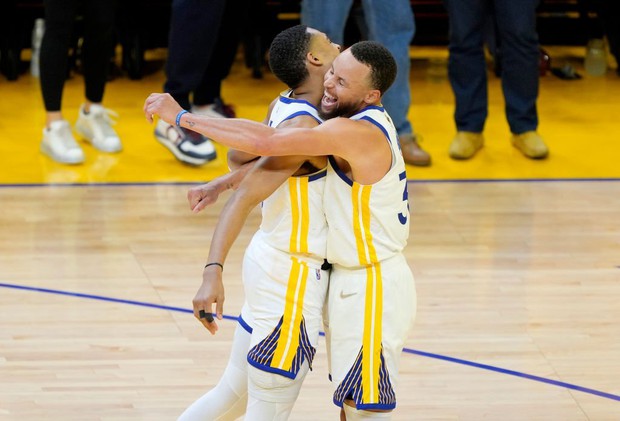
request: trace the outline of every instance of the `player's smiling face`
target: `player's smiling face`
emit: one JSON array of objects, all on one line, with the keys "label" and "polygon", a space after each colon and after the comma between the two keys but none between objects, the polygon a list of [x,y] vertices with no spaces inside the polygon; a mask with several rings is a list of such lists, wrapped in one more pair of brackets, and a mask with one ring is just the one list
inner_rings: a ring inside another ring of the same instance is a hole
[{"label": "player's smiling face", "polygon": [[325,119],[336,117],[349,117],[362,109],[368,104],[365,100],[368,94],[372,89],[370,85],[370,68],[366,65],[356,60],[348,49],[342,53],[333,61],[331,69],[326,73],[324,83],[324,95],[321,104],[321,116]]}]

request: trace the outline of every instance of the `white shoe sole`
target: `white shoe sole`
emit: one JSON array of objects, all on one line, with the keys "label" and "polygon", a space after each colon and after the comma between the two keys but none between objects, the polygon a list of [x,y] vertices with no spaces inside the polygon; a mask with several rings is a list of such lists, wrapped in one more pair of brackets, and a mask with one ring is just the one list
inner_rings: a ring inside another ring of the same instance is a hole
[{"label": "white shoe sole", "polygon": [[51,148],[48,147],[45,143],[41,143],[40,150],[43,154],[47,156],[56,162],[64,164],[70,164],[74,165],[84,163],[84,157],[73,159],[69,159],[56,155]]},{"label": "white shoe sole", "polygon": [[164,146],[180,161],[184,163],[196,166],[200,166],[206,163],[214,160],[217,156],[215,151],[205,159],[197,158],[186,155],[181,153],[174,143],[170,141],[167,137],[155,132],[155,138]]}]

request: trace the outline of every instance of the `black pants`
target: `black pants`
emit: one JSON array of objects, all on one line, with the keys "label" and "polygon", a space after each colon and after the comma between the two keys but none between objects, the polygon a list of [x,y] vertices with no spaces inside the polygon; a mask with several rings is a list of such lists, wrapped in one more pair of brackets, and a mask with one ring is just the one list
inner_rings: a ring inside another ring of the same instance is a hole
[{"label": "black pants", "polygon": [[[243,24],[245,20],[244,12],[248,9],[247,4],[248,0],[173,0],[166,69],[167,79],[164,86],[164,91],[170,93],[184,109],[190,109],[192,101],[195,105],[204,105],[213,103],[215,98],[220,97],[221,82],[228,74],[235,57]],[[190,103],[191,93],[193,97]]]},{"label": "black pants", "polygon": [[85,82],[85,96],[87,100],[97,103],[102,101],[113,44],[114,17],[116,10],[116,0],[45,0],[45,32],[41,46],[40,59],[40,81],[46,112],[60,111],[63,89],[67,73],[68,62],[67,58],[76,17],[80,11],[84,19],[84,42],[82,48],[83,71]]}]

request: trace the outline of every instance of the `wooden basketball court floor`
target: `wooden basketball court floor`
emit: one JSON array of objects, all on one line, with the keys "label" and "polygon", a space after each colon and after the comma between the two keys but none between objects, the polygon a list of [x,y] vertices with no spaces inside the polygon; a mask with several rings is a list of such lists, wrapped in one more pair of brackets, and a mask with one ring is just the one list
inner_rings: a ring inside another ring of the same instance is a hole
[{"label": "wooden basketball court floor", "polygon": [[[498,79],[490,76],[490,108],[485,147],[471,162],[452,162],[446,154],[453,131],[451,92],[445,76],[445,50],[419,49],[413,55],[411,118],[435,161],[430,168],[408,168],[412,221],[410,241],[405,252],[416,278],[418,316],[403,353],[396,420],[620,420],[620,125],[620,79],[614,74],[571,82],[543,76],[539,103],[540,131],[552,150],[548,161],[529,161],[510,147]],[[12,83],[0,78],[0,420],[170,420],[217,382],[227,360],[236,317],[244,298],[239,276],[243,251],[259,222],[259,212],[254,212],[225,264],[226,316],[216,337],[208,334],[190,314],[191,300],[199,285],[211,235],[226,195],[215,206],[196,216],[190,213],[184,197],[190,183],[209,180],[226,170],[223,147],[218,160],[199,169],[181,165],[152,138],[152,128],[143,119],[140,108],[147,93],[160,90],[164,77],[160,70],[137,82],[119,78],[108,85],[105,104],[120,114],[117,129],[124,142],[124,151],[117,155],[101,154],[84,144],[87,162],[77,168],[55,164],[38,153],[43,114],[37,82],[26,75]],[[239,116],[260,120],[271,98],[282,88],[268,73],[261,82],[249,78],[249,72],[238,62],[224,86],[224,98],[236,105]],[[339,411],[331,402],[324,347],[321,339],[313,371],[308,375],[291,420],[335,420]],[[82,77],[76,76],[66,84],[64,106],[69,120],[74,122],[82,93]],[[551,48],[553,57],[580,65],[579,51]]]}]

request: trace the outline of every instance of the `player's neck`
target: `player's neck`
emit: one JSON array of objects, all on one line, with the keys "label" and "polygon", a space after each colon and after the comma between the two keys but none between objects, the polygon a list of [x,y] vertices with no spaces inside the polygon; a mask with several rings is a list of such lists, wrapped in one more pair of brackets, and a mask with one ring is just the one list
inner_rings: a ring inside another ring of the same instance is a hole
[{"label": "player's neck", "polygon": [[322,97],[322,91],[320,94],[310,91],[303,90],[299,88],[292,91],[292,98],[300,100],[304,100],[314,105],[319,104]]},{"label": "player's neck", "polygon": [[310,76],[306,81],[293,90],[292,95],[295,99],[298,99],[307,101],[315,106],[319,105],[322,98],[324,89],[323,84],[323,78],[315,78]]},{"label": "player's neck", "polygon": [[380,100],[371,103],[367,103],[365,102],[361,103],[358,109],[358,110],[355,111],[355,113],[358,113],[369,107],[379,107],[383,108],[383,106]]}]

